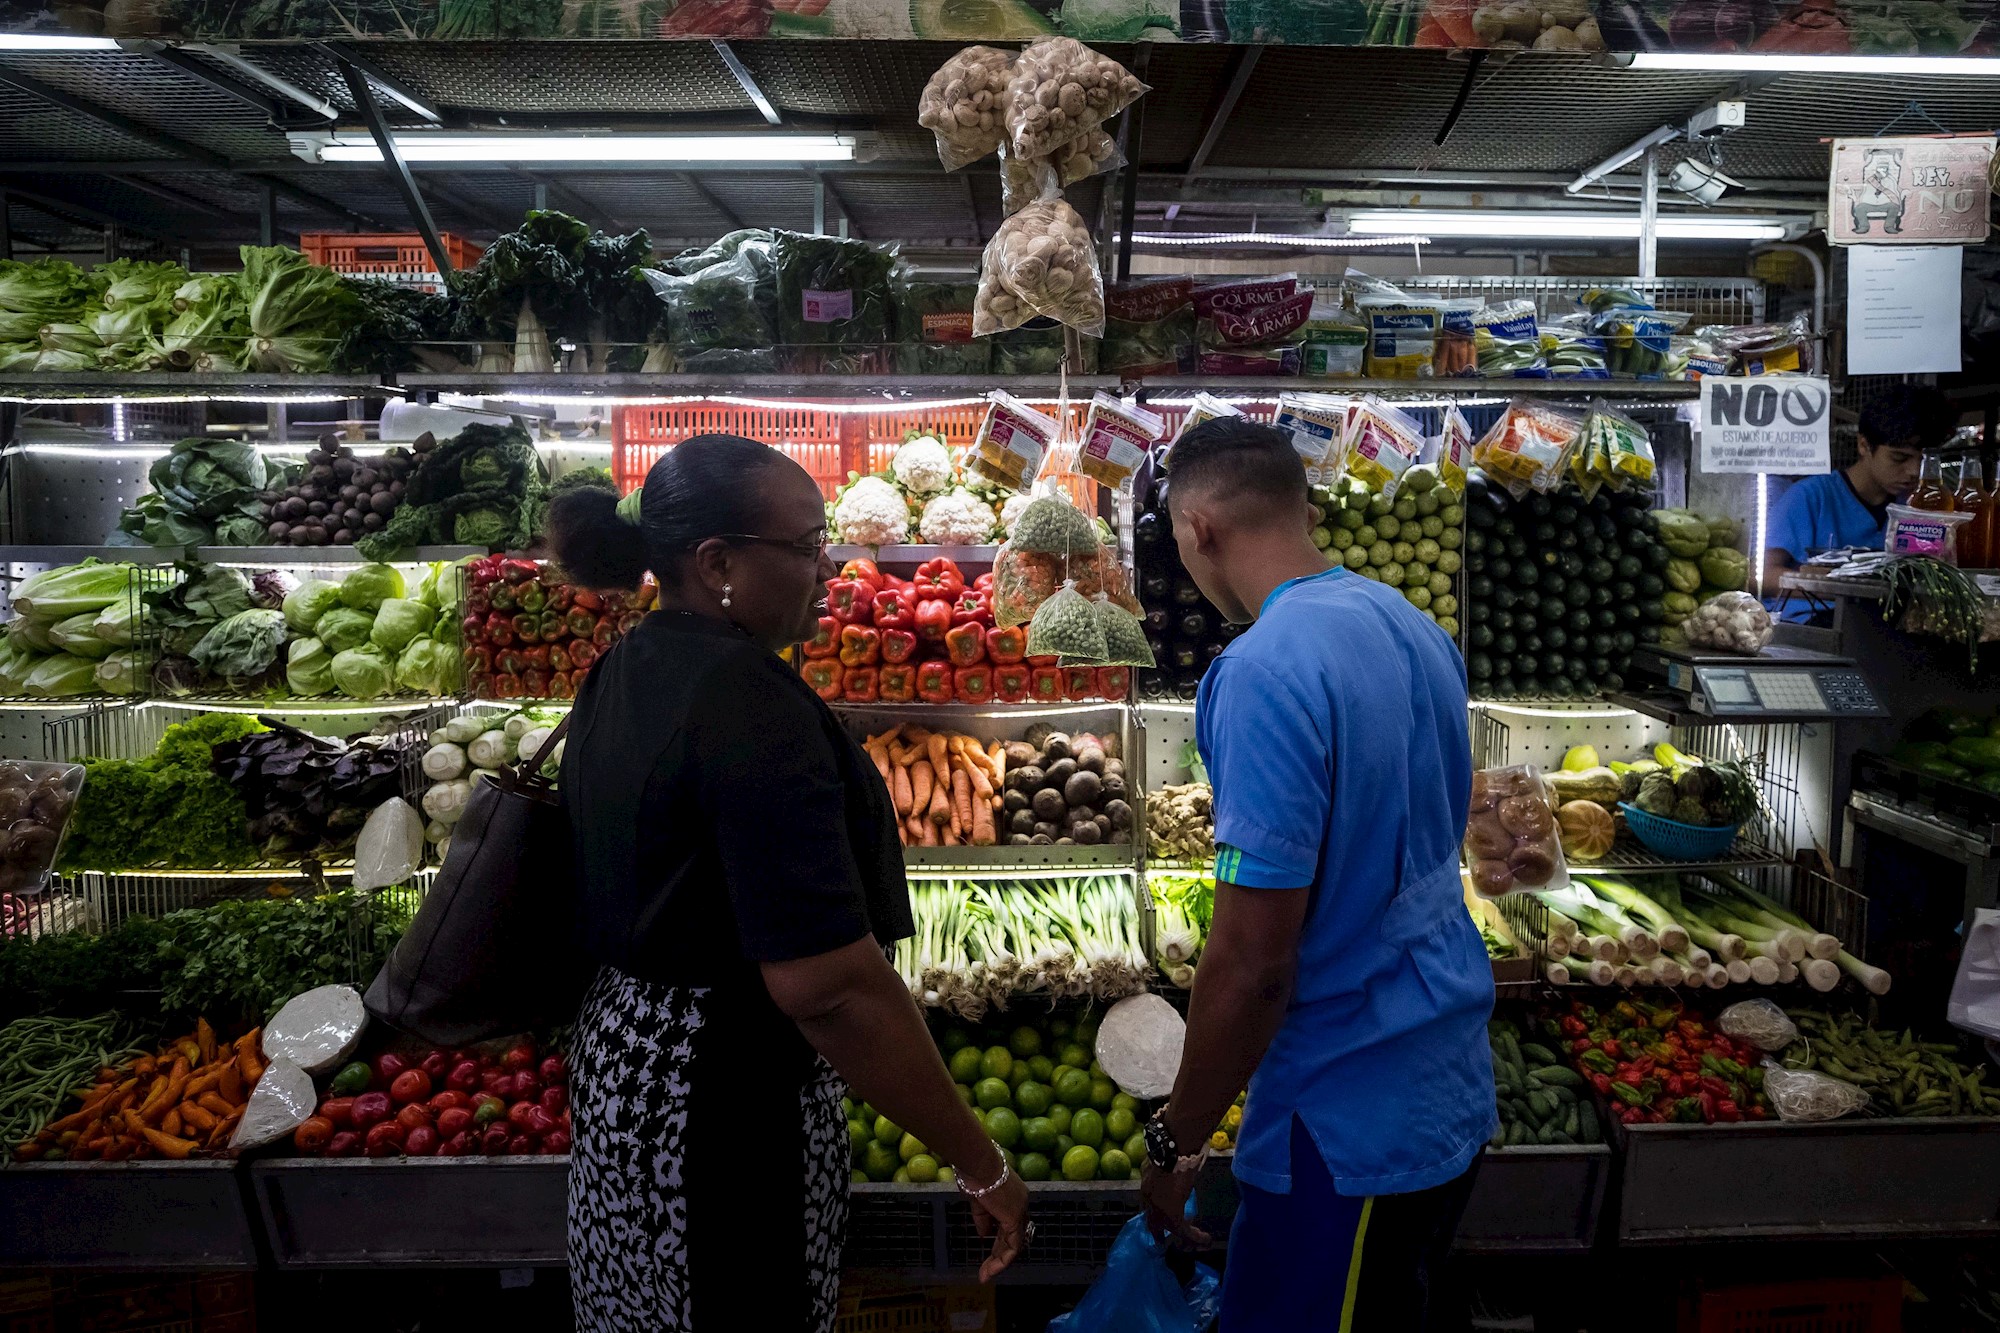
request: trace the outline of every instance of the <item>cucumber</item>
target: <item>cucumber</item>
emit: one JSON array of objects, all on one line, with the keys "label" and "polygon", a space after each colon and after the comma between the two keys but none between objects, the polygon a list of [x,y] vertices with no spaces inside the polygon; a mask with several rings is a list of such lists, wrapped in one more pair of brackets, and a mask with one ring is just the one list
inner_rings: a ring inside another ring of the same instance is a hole
[{"label": "cucumber", "polygon": [[1574,1142],[1576,1136],[1580,1131],[1580,1117],[1576,1105],[1572,1104],[1567,1109],[1563,1123],[1563,1132],[1566,1142]]},{"label": "cucumber", "polygon": [[1527,1142],[1529,1132],[1525,1124],[1517,1121],[1508,1127],[1506,1138],[1506,1147],[1519,1146]]},{"label": "cucumber", "polygon": [[1557,1144],[1574,1146],[1575,1140],[1569,1133],[1558,1130],[1551,1135],[1549,1142],[1553,1144]]},{"label": "cucumber", "polygon": [[1579,1127],[1578,1138],[1580,1143],[1593,1144],[1601,1142],[1601,1132],[1594,1108],[1588,1101],[1582,1101],[1578,1103]]},{"label": "cucumber", "polygon": [[1520,1047],[1512,1032],[1503,1030],[1501,1037],[1502,1043],[1511,1064],[1526,1071]]},{"label": "cucumber", "polygon": [[1557,1065],[1557,1056],[1546,1047],[1535,1043],[1525,1043],[1520,1046],[1521,1053],[1524,1057],[1540,1065]]},{"label": "cucumber", "polygon": [[1574,1106],[1578,1099],[1576,1092],[1570,1088],[1559,1085],[1548,1090],[1549,1094],[1555,1098],[1557,1102],[1566,1106]]},{"label": "cucumber", "polygon": [[1545,1120],[1553,1114],[1555,1105],[1554,1099],[1548,1094],[1540,1091],[1532,1091],[1528,1097],[1528,1101],[1535,1114],[1535,1119],[1539,1122]]},{"label": "cucumber", "polygon": [[1575,1070],[1560,1066],[1553,1066],[1548,1068],[1537,1070],[1535,1075],[1543,1084],[1580,1090],[1584,1085],[1584,1079]]},{"label": "cucumber", "polygon": [[1535,1137],[1538,1144],[1545,1145],[1552,1143],[1558,1127],[1552,1123],[1543,1125],[1536,1133]]}]

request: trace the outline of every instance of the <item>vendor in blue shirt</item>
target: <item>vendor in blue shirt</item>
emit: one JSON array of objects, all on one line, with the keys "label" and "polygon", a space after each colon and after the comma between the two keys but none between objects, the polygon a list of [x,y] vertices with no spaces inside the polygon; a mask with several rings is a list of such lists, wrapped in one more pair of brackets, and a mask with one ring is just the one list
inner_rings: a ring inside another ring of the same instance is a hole
[{"label": "vendor in blue shirt", "polygon": [[1143,1190],[1154,1231],[1202,1243],[1181,1214],[1206,1140],[1247,1082],[1249,1092],[1233,1165],[1241,1196],[1223,1283],[1221,1327],[1229,1333],[1429,1329],[1430,1279],[1441,1270],[1497,1113],[1486,1026],[1495,1000],[1489,961],[1462,900],[1459,861],[1471,786],[1465,667],[1451,639],[1398,591],[1326,562],[1309,537],[1306,473],[1288,435],[1234,416],[1201,424],[1175,443],[1168,461],[1168,516],[1188,574],[1231,622],[1250,625],[1206,671],[1197,702],[1197,742],[1213,786],[1217,853],[1214,916],[1194,985],[1180,1070],[1168,1104],[1148,1126]]},{"label": "vendor in blue shirt", "polygon": [[1783,573],[1803,566],[1812,555],[1845,547],[1880,548],[1884,541],[1888,504],[1907,496],[1916,484],[1923,451],[1943,444],[1956,428],[1959,412],[1935,387],[1896,385],[1872,397],[1860,412],[1856,460],[1846,468],[1797,481],[1781,494],[1768,514],[1763,581],[1766,606],[1783,620],[1806,624],[1814,611],[1800,596],[1788,597],[1780,585]]}]

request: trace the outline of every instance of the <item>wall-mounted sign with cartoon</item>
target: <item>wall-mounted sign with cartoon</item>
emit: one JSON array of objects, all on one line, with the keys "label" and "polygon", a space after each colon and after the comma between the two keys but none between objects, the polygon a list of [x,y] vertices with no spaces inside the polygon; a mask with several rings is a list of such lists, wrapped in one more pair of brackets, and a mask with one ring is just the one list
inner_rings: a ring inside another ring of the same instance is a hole
[{"label": "wall-mounted sign with cartoon", "polygon": [[1835,140],[1832,155],[1827,231],[1832,244],[1945,245],[1978,244],[1987,237],[1990,190],[1989,172],[1996,147],[1993,135],[1974,137],[1910,137]]}]

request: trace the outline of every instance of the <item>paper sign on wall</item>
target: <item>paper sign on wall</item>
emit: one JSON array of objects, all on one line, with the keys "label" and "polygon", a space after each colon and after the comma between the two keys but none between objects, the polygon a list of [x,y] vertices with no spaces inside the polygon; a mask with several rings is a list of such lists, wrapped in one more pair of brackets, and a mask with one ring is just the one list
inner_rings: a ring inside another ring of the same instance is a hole
[{"label": "paper sign on wall", "polygon": [[1703,376],[1697,414],[1701,471],[1708,473],[1774,473],[1798,475],[1825,472],[1830,468],[1830,420],[1832,396],[1827,378],[1816,376],[1776,375],[1744,378]]},{"label": "paper sign on wall", "polygon": [[1995,137],[1935,138],[1914,136],[1870,139],[1835,139],[1832,149],[1827,238],[1834,245],[1977,245],[1987,239],[1991,168],[1995,147]]},{"label": "paper sign on wall", "polygon": [[1960,335],[1962,248],[1954,247],[1853,246],[1846,251],[1848,275],[1846,360],[1848,375],[1954,372],[1961,368]]}]

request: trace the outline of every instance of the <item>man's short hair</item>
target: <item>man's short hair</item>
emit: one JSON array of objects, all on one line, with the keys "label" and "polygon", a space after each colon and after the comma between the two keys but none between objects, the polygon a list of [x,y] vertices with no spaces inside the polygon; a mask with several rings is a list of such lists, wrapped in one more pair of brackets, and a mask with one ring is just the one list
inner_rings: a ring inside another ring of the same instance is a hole
[{"label": "man's short hair", "polygon": [[1859,413],[1858,434],[1873,447],[1920,450],[1935,448],[1948,440],[1957,427],[1961,412],[1940,390],[1930,386],[1893,385],[1870,397]]},{"label": "man's short hair", "polygon": [[1308,491],[1304,462],[1287,435],[1275,427],[1232,415],[1209,420],[1184,433],[1173,445],[1168,457],[1169,495],[1187,499],[1197,495],[1253,499],[1264,505],[1304,504]]}]

